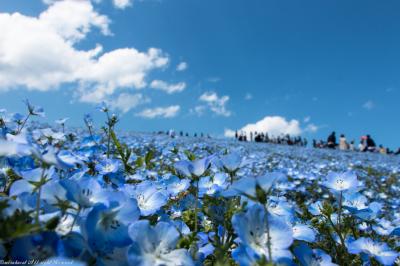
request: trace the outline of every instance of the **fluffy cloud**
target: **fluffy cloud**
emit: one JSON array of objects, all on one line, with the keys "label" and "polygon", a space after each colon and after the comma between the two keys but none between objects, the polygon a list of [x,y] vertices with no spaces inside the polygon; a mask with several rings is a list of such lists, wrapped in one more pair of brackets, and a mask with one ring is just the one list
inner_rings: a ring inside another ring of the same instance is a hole
[{"label": "fluffy cloud", "polygon": [[149,103],[150,99],[142,94],[138,93],[139,94],[135,94],[121,93],[118,97],[114,99],[107,102],[111,108],[115,110],[119,110],[124,113],[125,113],[134,108],[142,104]]},{"label": "fluffy cloud", "polygon": [[368,110],[372,110],[375,106],[375,103],[371,100],[369,100],[363,104],[363,108]]},{"label": "fluffy cloud", "polygon": [[146,109],[141,112],[136,114],[138,116],[151,119],[159,117],[164,118],[170,118],[175,117],[178,113],[180,109],[180,106],[178,105],[172,105],[174,106],[162,107],[150,108]]},{"label": "fluffy cloud", "polygon": [[199,101],[205,103],[205,105],[202,105],[196,106],[194,110],[200,115],[202,114],[207,107],[214,113],[217,115],[222,116],[228,117],[232,114],[231,113],[227,108],[226,106],[230,98],[227,95],[219,97],[216,92],[205,92],[199,97]]},{"label": "fluffy cloud", "polygon": [[58,88],[61,84],[70,83],[79,85],[75,94],[80,101],[95,103],[112,98],[118,89],[140,89],[146,86],[146,77],[153,70],[165,67],[170,59],[159,49],[151,48],[143,52],[139,51],[134,48],[121,48],[103,53],[101,45],[97,45],[94,49],[84,50],[76,48],[75,44],[84,39],[91,30],[98,29],[102,34],[110,35],[109,25],[110,21],[106,16],[98,14],[94,9],[90,1],[65,0],[51,3],[49,7],[37,17],[26,16],[19,13],[0,13],[0,92],[23,86],[30,90],[45,91]]},{"label": "fluffy cloud", "polygon": [[123,9],[128,7],[132,5],[132,1],[130,0],[113,0],[113,3],[116,8]]},{"label": "fluffy cloud", "polygon": [[184,71],[188,68],[188,64],[186,62],[182,62],[178,64],[176,68],[176,70],[182,72],[180,71]]},{"label": "fluffy cloud", "polygon": [[[240,129],[239,132],[244,132],[248,134],[251,132],[260,132],[267,133],[274,136],[278,136],[284,134],[289,134],[293,136],[299,136],[302,132],[299,121],[294,119],[289,121],[285,118],[280,116],[266,116],[261,120],[253,124],[248,124]],[[226,129],[225,132],[225,136],[232,137],[232,130]]]},{"label": "fluffy cloud", "polygon": [[[113,6],[119,9],[124,9],[130,6],[132,6],[133,0],[112,0]],[[42,2],[48,5],[52,4],[56,2],[62,1],[66,1],[64,0],[42,0]],[[99,3],[103,0],[67,0],[70,1],[81,1],[79,2],[86,1],[91,1],[95,3]]]},{"label": "fluffy cloud", "polygon": [[181,82],[174,84],[169,84],[164,81],[158,80],[153,80],[150,85],[151,88],[160,90],[164,91],[169,94],[171,94],[183,91],[186,87],[186,83],[185,82]]}]

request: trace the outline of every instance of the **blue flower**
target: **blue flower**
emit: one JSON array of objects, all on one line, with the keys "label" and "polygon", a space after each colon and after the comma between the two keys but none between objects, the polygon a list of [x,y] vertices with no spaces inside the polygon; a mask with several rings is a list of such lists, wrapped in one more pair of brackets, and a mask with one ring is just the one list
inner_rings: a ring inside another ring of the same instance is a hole
[{"label": "blue flower", "polygon": [[24,236],[19,238],[14,241],[11,250],[11,257],[13,260],[17,260],[21,261],[33,259],[38,260],[43,260],[53,256],[57,255],[57,251],[59,240],[59,238],[56,233],[52,232],[44,232],[36,234]]},{"label": "blue flower", "polygon": [[357,189],[359,184],[357,177],[354,173],[348,172],[344,172],[346,173],[332,173],[328,174],[327,179],[327,180],[323,182],[323,185],[328,188],[333,192],[334,192],[338,193]]},{"label": "blue flower", "polygon": [[154,227],[150,226],[149,221],[145,220],[141,220],[129,226],[129,235],[133,242],[129,248],[127,253],[129,265],[136,266],[148,266],[152,265],[157,266],[190,266],[194,264],[186,249],[175,249],[180,235],[176,228],[168,223],[160,222],[156,225]]},{"label": "blue flower", "polygon": [[228,191],[224,193],[225,196],[229,196],[242,195],[252,197],[256,197],[256,189],[257,185],[264,191],[267,193],[271,191],[275,184],[277,182],[285,180],[286,178],[282,173],[276,172],[268,173],[258,177],[244,177],[234,182],[231,186]]},{"label": "blue flower", "polygon": [[175,176],[171,176],[169,179],[164,181],[165,186],[166,184],[166,189],[168,193],[172,196],[176,196],[180,193],[187,190],[190,186],[190,180],[188,179],[179,179],[179,178]]},{"label": "blue flower", "polygon": [[167,203],[167,198],[165,194],[160,191],[151,183],[146,182],[138,185],[134,188],[134,187],[130,185],[126,185],[124,188],[128,194],[136,199],[142,216],[146,216],[151,215],[155,213]]},{"label": "blue flower", "polygon": [[95,168],[101,175],[113,174],[117,172],[120,168],[121,164],[120,160],[112,159],[105,159],[101,161],[97,164]]},{"label": "blue flower", "polygon": [[302,240],[308,242],[315,242],[316,233],[315,232],[313,229],[306,225],[300,224],[296,224],[298,225],[293,226],[293,238],[297,240]]},{"label": "blue flower", "polygon": [[199,177],[203,175],[207,170],[210,166],[211,161],[212,157],[204,157],[204,158],[193,161],[180,161],[176,163],[175,164],[175,169],[182,174],[188,177],[193,177],[191,176]]},{"label": "blue flower", "polygon": [[[244,245],[245,249],[241,249],[247,253],[246,256],[250,255],[257,260],[265,256],[268,260],[269,255],[268,246],[268,226],[269,228],[269,234],[272,259],[274,261],[278,261],[283,258],[291,258],[292,256],[289,249],[293,241],[293,235],[291,226],[281,219],[275,216],[266,213],[261,205],[254,205],[245,213],[237,214],[232,217],[232,225],[240,240],[239,248]],[[238,261],[239,254],[234,258]]]},{"label": "blue flower", "polygon": [[70,179],[61,179],[60,184],[66,189],[66,195],[67,199],[78,204],[80,207],[87,208],[92,207],[95,203],[99,202],[99,198],[102,196],[101,193],[102,189],[100,185],[97,180],[91,177],[83,177],[78,180]]},{"label": "blue flower", "polygon": [[128,198],[121,192],[117,193],[112,193],[109,195],[110,201],[108,205],[102,204],[96,204],[89,213],[83,228],[88,236],[88,242],[91,248],[100,254],[106,253],[111,251],[116,247],[123,247],[129,245],[131,242],[128,235],[128,226],[139,218],[140,212],[135,199]]},{"label": "blue flower", "polygon": [[301,265],[302,266],[307,266],[311,265],[320,266],[337,266],[337,264],[332,263],[332,258],[322,250],[318,249],[313,250],[306,245],[305,243],[301,243],[295,248],[294,249],[294,253],[296,257],[299,261]]},{"label": "blue flower", "polygon": [[231,172],[234,172],[240,168],[242,162],[242,158],[240,154],[237,152],[233,152],[229,154],[222,157],[221,158],[220,160],[222,164],[223,168]]},{"label": "blue flower", "polygon": [[349,253],[354,254],[360,254],[362,253],[374,258],[384,265],[392,265],[400,254],[388,248],[390,247],[385,243],[381,243],[375,242],[369,238],[362,237],[348,244],[348,249]]}]

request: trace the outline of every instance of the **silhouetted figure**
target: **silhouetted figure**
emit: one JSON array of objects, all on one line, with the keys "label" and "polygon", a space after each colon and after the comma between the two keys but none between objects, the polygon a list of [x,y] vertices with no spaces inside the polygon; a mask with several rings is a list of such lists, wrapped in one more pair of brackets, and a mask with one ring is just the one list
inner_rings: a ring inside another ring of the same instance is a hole
[{"label": "silhouetted figure", "polygon": [[366,147],[367,151],[371,151],[371,152],[375,151],[376,145],[374,141],[369,134],[368,136],[367,134],[366,139]]},{"label": "silhouetted figure", "polygon": [[328,148],[332,148],[333,149],[335,148],[337,144],[336,143],[336,136],[334,131],[328,136],[327,140],[327,144]]},{"label": "silhouetted figure", "polygon": [[348,144],[344,134],[341,134],[339,141],[339,149],[342,150],[347,150],[348,148]]},{"label": "silhouetted figure", "polygon": [[238,132],[236,129],[235,134],[235,139],[237,139],[237,141],[239,137]]}]

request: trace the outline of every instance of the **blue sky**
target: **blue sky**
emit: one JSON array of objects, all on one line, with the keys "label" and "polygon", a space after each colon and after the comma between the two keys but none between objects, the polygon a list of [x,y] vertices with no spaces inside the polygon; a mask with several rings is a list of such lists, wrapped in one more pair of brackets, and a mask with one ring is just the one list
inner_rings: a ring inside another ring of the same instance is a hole
[{"label": "blue sky", "polygon": [[[21,99],[28,98],[34,103],[45,107],[47,121],[70,116],[69,125],[80,125],[83,114],[89,112],[101,119],[94,108],[99,101],[108,101],[121,116],[120,129],[147,131],[174,129],[192,132],[203,132],[222,136],[227,129],[235,130],[269,117],[280,117],[273,132],[299,132],[309,138],[325,138],[330,131],[334,130],[358,141],[358,137],[369,132],[379,143],[395,148],[400,145],[397,134],[400,130],[398,103],[400,98],[400,1],[359,1],[203,0],[154,0],[132,1],[125,0],[79,1],[48,1],[1,0],[0,5],[0,32],[7,32],[6,37],[0,37],[0,60],[0,87],[1,107],[13,112],[24,110]],[[149,52],[149,48],[158,48],[157,52]],[[18,11],[22,16],[10,15]],[[94,51],[96,45],[103,48]]]}]

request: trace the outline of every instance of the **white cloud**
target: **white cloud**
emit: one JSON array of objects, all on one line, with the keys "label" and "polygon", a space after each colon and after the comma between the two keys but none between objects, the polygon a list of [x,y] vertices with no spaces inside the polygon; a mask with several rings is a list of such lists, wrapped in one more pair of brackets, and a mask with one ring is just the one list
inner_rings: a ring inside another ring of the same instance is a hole
[{"label": "white cloud", "polygon": [[54,32],[66,40],[74,43],[84,38],[90,31],[93,26],[99,28],[104,35],[110,35],[111,33],[109,29],[110,20],[107,16],[101,15],[94,11],[92,4],[88,1],[70,1],[60,1],[56,2],[45,11],[40,14],[38,19],[40,23],[55,31]]},{"label": "white cloud", "polygon": [[310,116],[307,116],[302,120],[306,123],[310,122],[311,118]]},{"label": "white cloud", "polygon": [[134,108],[142,104],[149,103],[150,99],[142,94],[139,93],[135,94],[121,93],[118,97],[112,100],[108,101],[109,106],[113,109],[118,110],[119,110],[124,113],[125,113]]},{"label": "white cloud", "polygon": [[[284,134],[288,134],[294,136],[299,136],[302,132],[299,121],[294,119],[289,121],[285,118],[280,116],[266,116],[261,120],[255,123],[246,125],[239,130],[239,132],[245,132],[246,134],[250,134],[250,132],[268,133],[270,135],[274,136],[278,136]],[[230,137],[232,136],[232,130],[225,130],[225,136]]]},{"label": "white cloud", "polygon": [[162,107],[150,108],[146,109],[141,112],[136,114],[138,116],[151,119],[159,117],[166,118],[170,118],[175,117],[178,113],[180,109],[180,106],[178,105],[172,105],[174,106]]},{"label": "white cloud", "polygon": [[253,99],[253,95],[249,93],[246,93],[245,98],[245,100],[249,100]]},{"label": "white cloud", "polygon": [[318,131],[319,129],[319,127],[312,123],[309,124],[305,127],[304,132],[314,133]]},{"label": "white cloud", "polygon": [[186,83],[185,82],[181,82],[174,84],[168,84],[167,82],[159,80],[153,80],[150,85],[150,87],[154,89],[158,89],[166,92],[169,94],[171,94],[183,91],[186,87]]},{"label": "white cloud", "polygon": [[[132,6],[133,0],[112,0],[113,6],[119,9],[124,9],[130,6]],[[66,0],[42,0],[43,3],[49,5],[53,4],[57,2],[66,1]],[[89,2],[91,1],[95,3],[99,3],[103,0],[68,0],[69,1],[82,2],[87,1],[85,2]]]},{"label": "white cloud", "polygon": [[115,7],[120,9],[124,9],[132,5],[132,1],[130,0],[113,0],[113,3]]},{"label": "white cloud", "polygon": [[216,92],[205,92],[200,96],[199,101],[203,102],[207,105],[206,106],[203,105],[202,105],[195,107],[195,110],[199,110],[203,111],[205,108],[207,106],[210,110],[217,115],[229,117],[232,113],[227,109],[226,105],[230,99],[227,95],[219,97]]},{"label": "white cloud", "polygon": [[176,70],[182,72],[180,71],[184,71],[188,68],[188,64],[186,62],[182,62],[178,64],[176,68]]},{"label": "white cloud", "polygon": [[230,129],[225,129],[224,132],[224,136],[230,138],[234,138],[235,136],[235,131]]},{"label": "white cloud", "polygon": [[91,50],[78,49],[74,45],[86,38],[88,33],[94,28],[99,29],[102,34],[110,35],[109,27],[110,21],[106,16],[99,14],[94,10],[91,1],[81,1],[66,0],[55,2],[37,17],[26,16],[19,13],[0,13],[0,91],[7,91],[21,86],[31,90],[45,91],[58,88],[62,84],[69,83],[80,84],[75,94],[81,102],[97,103],[111,98],[117,90],[126,89],[140,89],[146,86],[146,77],[153,70],[167,66],[169,59],[160,49],[151,48],[144,52],[139,51],[134,48],[125,48],[113,50],[103,53],[101,45]]},{"label": "white cloud", "polygon": [[371,100],[369,100],[363,104],[363,108],[368,110],[372,110],[375,106],[375,103]]}]

